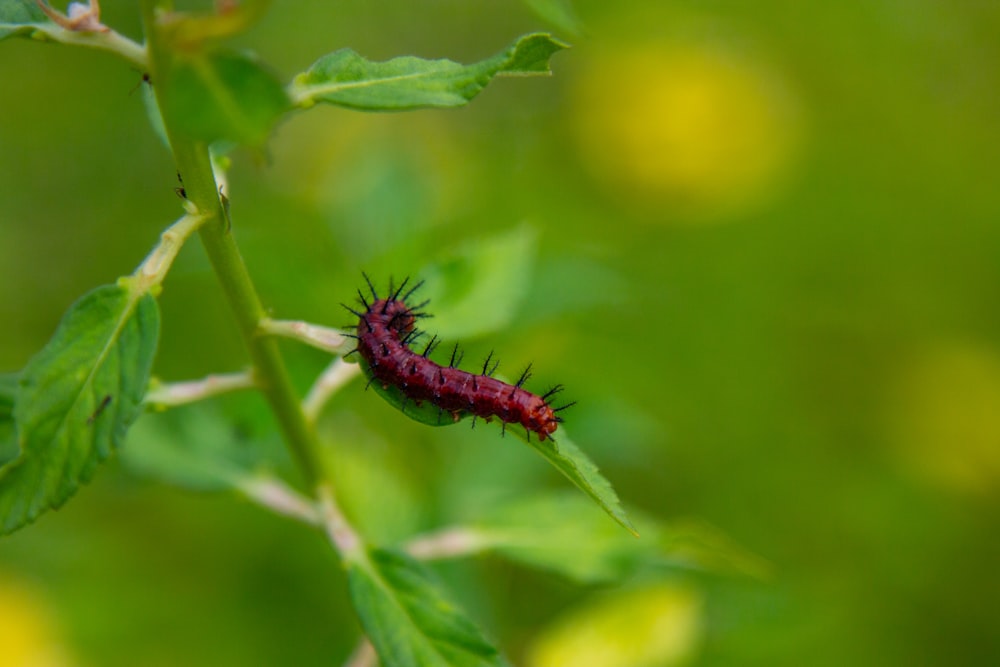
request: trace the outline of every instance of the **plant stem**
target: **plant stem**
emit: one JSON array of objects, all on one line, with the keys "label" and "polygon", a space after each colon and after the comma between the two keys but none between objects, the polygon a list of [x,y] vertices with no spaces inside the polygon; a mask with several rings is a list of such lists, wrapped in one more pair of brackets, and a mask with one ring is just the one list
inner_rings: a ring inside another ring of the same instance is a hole
[{"label": "plant stem", "polygon": [[227,374],[213,374],[199,380],[188,381],[157,385],[148,391],[144,400],[145,404],[159,408],[175,407],[203,400],[210,397],[233,391],[257,388],[253,372],[238,372]]},{"label": "plant stem", "polygon": [[345,335],[340,330],[313,324],[307,322],[265,319],[260,322],[260,334],[287,337],[331,353],[342,355],[351,351],[356,347],[350,338]]},{"label": "plant stem", "polygon": [[[163,120],[178,171],[182,175],[187,198],[206,219],[199,229],[199,234],[211,264],[235,316],[251,360],[255,379],[275,416],[298,465],[309,487],[314,491],[323,477],[318,443],[315,433],[307,423],[276,342],[273,338],[257,336],[260,322],[266,318],[266,312],[254,287],[230,229],[213,172],[208,146],[187,136],[176,128],[175,120],[164,114]],[[169,66],[170,53],[161,46],[156,25],[156,0],[144,0],[142,7],[143,19],[149,53],[149,64],[153,81],[165,80],[161,75]],[[154,85],[158,105],[164,109],[163,87]]]},{"label": "plant stem", "polygon": [[358,364],[347,363],[342,358],[338,358],[329,365],[315,382],[302,403],[303,410],[309,423],[315,423],[324,405],[338,390],[360,374],[360,368]]}]

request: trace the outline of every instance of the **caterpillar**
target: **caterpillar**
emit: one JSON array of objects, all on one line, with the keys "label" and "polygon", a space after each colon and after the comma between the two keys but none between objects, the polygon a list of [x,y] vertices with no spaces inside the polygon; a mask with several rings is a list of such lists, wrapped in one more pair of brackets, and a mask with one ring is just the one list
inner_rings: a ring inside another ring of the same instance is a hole
[{"label": "caterpillar", "polygon": [[553,440],[553,434],[563,420],[558,414],[576,402],[553,408],[548,400],[563,389],[562,385],[556,385],[541,396],[530,392],[522,387],[531,376],[531,364],[524,370],[515,384],[511,385],[493,377],[499,362],[492,363],[492,351],[483,364],[482,374],[475,374],[456,368],[462,357],[456,343],[447,366],[439,365],[428,357],[439,343],[438,337],[433,335],[419,354],[409,347],[423,333],[416,328],[416,320],[429,316],[421,310],[430,302],[425,301],[412,307],[408,305],[410,298],[423,285],[422,280],[405,292],[408,278],[394,289],[391,281],[386,298],[381,298],[368,276],[362,273],[371,294],[370,301],[359,288],[358,295],[363,311],[341,304],[358,319],[356,331],[357,351],[369,370],[370,381],[380,383],[385,390],[392,386],[398,388],[407,401],[412,401],[419,407],[425,400],[438,408],[438,418],[448,412],[455,423],[468,414],[473,414],[473,426],[477,417],[490,421],[499,418],[505,433],[507,424],[519,424],[525,428],[528,440],[534,432],[540,441]]}]

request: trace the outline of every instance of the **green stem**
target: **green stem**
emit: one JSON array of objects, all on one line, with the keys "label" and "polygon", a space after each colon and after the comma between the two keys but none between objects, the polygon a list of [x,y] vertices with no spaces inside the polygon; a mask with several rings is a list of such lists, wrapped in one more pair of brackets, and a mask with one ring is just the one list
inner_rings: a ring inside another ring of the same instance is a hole
[{"label": "green stem", "polygon": [[[296,461],[310,488],[315,489],[323,478],[318,442],[315,434],[306,421],[275,339],[258,335],[260,323],[266,319],[266,312],[257,294],[229,226],[212,169],[208,146],[190,138],[176,128],[175,120],[164,114],[164,123],[178,171],[182,175],[187,198],[206,219],[199,229],[199,234],[217,278],[234,313],[252,363],[255,378],[277,420]],[[149,54],[149,64],[153,81],[163,81],[162,73],[169,67],[170,53],[161,45],[155,23],[157,1],[144,0],[142,7]],[[154,85],[158,105],[164,109],[163,87]]]}]

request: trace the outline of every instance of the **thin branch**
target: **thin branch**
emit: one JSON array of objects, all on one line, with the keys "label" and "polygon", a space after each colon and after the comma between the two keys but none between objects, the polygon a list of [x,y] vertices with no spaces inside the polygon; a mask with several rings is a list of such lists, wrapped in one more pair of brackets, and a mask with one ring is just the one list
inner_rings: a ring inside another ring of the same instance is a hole
[{"label": "thin branch", "polygon": [[341,358],[336,358],[317,379],[303,401],[303,410],[308,422],[315,423],[323,407],[338,390],[360,374],[360,368],[358,364],[347,363]]},{"label": "thin branch", "polygon": [[256,388],[257,384],[252,373],[247,371],[237,373],[223,374],[213,374],[199,380],[163,384],[156,386],[147,393],[144,402],[157,407],[174,407],[198,401],[228,392]]},{"label": "thin branch", "polygon": [[95,0],[87,5],[79,3],[71,3],[69,16],[51,8],[45,1],[37,0],[37,4],[52,22],[23,24],[0,24],[0,28],[32,29],[35,35],[39,34],[54,41],[72,45],[89,47],[116,53],[143,71],[148,71],[148,54],[145,46],[137,43],[109,28],[100,21],[100,6]]},{"label": "thin branch", "polygon": [[176,221],[161,234],[159,243],[144,260],[132,275],[136,279],[135,288],[144,292],[159,286],[163,282],[173,263],[187,239],[210,217],[197,214],[192,205],[190,212]]},{"label": "thin branch", "polygon": [[352,339],[344,335],[340,330],[300,321],[264,319],[259,324],[258,333],[262,335],[275,336],[290,338],[328,352],[343,355],[353,350],[355,346]]},{"label": "thin branch", "polygon": [[472,529],[465,527],[452,527],[415,537],[404,545],[404,550],[410,555],[419,560],[426,560],[449,559],[479,553],[489,548],[489,541]]},{"label": "thin branch", "polygon": [[320,526],[322,522],[321,514],[315,503],[300,494],[276,477],[263,476],[242,480],[238,484],[239,490],[251,501],[279,515],[299,520],[311,525]]},{"label": "thin branch", "polygon": [[364,546],[359,536],[355,533],[337,505],[331,487],[327,485],[321,485],[318,489],[319,500],[322,524],[329,539],[344,560],[351,560],[357,558]]}]

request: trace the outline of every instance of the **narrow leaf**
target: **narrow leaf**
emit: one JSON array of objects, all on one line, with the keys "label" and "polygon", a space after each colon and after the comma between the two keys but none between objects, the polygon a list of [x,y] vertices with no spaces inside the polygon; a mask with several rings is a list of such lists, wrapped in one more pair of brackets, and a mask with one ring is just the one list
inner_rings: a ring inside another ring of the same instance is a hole
[{"label": "narrow leaf", "polygon": [[34,0],[0,0],[0,39],[18,35],[29,35],[35,31],[35,27],[30,24],[44,23],[48,21],[47,17]]},{"label": "narrow leaf", "polygon": [[86,294],[69,309],[48,345],[28,363],[21,376],[14,412],[21,452],[17,459],[0,469],[0,533],[8,533],[36,519],[43,511],[59,507],[95,474],[96,466],[120,446],[128,427],[139,414],[148,381],[158,338],[159,316],[157,301],[147,294],[139,296],[120,286],[102,286]]},{"label": "narrow leaf", "polygon": [[[610,515],[616,521],[634,535],[638,536],[611,484],[599,471],[595,463],[568,438],[564,427],[560,427],[555,434],[557,441],[550,439],[539,441],[535,435],[529,436],[521,426],[513,425],[503,431],[527,443]],[[457,421],[449,412],[440,410],[427,400],[419,406],[405,396],[400,389],[394,386],[383,387],[379,381],[374,379],[367,365],[361,360],[362,369],[373,390],[389,403],[413,420],[432,426],[448,426],[467,419],[472,416],[470,412],[459,413]]]},{"label": "narrow leaf", "polygon": [[446,598],[432,581],[428,573],[419,563],[399,552],[380,549],[372,549],[348,561],[348,579],[351,598],[365,631],[375,648],[383,665],[394,667],[483,667],[503,664],[495,648],[485,640],[478,629]]},{"label": "narrow leaf", "polygon": [[297,104],[305,106],[320,101],[367,111],[398,111],[432,107],[445,108],[466,105],[497,75],[546,75],[550,73],[549,60],[554,53],[569,47],[547,34],[538,33],[522,36],[504,51],[478,63],[465,65],[446,59],[430,60],[409,56],[400,57],[384,62],[369,61],[350,49],[342,49],[321,58],[306,72],[296,77],[291,87],[291,95]]},{"label": "narrow leaf", "polygon": [[599,471],[595,463],[568,438],[564,428],[560,427],[556,432],[557,442],[550,439],[539,442],[537,438],[529,437],[519,427],[508,430],[525,441],[573,483],[602,507],[612,518],[638,538],[638,533],[627,516],[611,484]]},{"label": "narrow leaf", "polygon": [[475,533],[478,539],[495,551],[511,559],[533,566],[558,572],[576,581],[588,583],[621,580],[647,566],[661,561],[653,521],[640,521],[644,539],[637,540],[624,533],[613,523],[608,521],[591,502],[579,494],[564,492],[522,499],[512,504],[499,507],[476,523]]},{"label": "narrow leaf", "polygon": [[635,517],[643,536],[640,540],[631,538],[605,519],[587,500],[577,494],[553,493],[527,498],[498,508],[480,519],[471,530],[475,542],[508,558],[535,567],[556,571],[578,582],[589,583],[620,581],[645,571],[682,568],[763,577],[769,568],[760,559],[709,526],[683,521],[666,522],[640,514]]},{"label": "narrow leaf", "polygon": [[[386,387],[372,375],[370,367],[356,354],[364,376],[367,381],[367,386],[387,402],[408,417],[418,422],[432,426],[447,426],[455,424],[456,420],[451,413],[440,410],[429,401],[424,401],[419,405],[409,398],[397,387],[393,385]],[[471,413],[459,413],[459,421],[471,417]]]},{"label": "narrow leaf", "polygon": [[165,148],[170,149],[170,145],[163,119],[152,83],[148,79],[144,78],[140,83],[142,92],[142,97],[148,121],[155,134]]},{"label": "narrow leaf", "polygon": [[289,100],[277,79],[254,59],[245,54],[225,51],[217,51],[180,58],[166,76],[164,98],[165,114],[190,136],[208,143],[225,140],[260,148],[268,137],[275,122],[289,107]]}]

